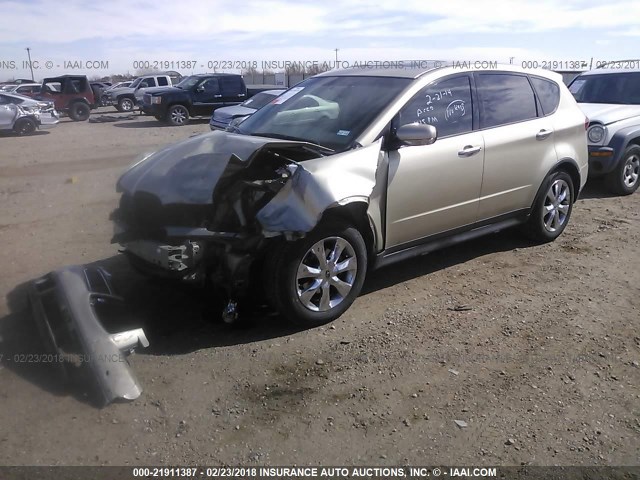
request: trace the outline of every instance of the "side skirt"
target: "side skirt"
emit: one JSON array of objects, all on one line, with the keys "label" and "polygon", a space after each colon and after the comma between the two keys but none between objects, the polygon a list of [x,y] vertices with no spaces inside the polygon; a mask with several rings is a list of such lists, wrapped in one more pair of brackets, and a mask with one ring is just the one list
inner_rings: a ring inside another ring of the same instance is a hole
[{"label": "side skirt", "polygon": [[493,233],[525,223],[529,216],[531,209],[524,209],[485,221],[431,236],[378,253],[373,261],[372,270],[386,266],[394,263],[430,253],[437,250]]}]

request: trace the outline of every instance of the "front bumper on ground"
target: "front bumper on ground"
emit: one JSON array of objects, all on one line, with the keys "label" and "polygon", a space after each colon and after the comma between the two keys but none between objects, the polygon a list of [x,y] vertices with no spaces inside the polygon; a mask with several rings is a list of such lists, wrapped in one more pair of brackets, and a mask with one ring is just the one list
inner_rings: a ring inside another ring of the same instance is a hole
[{"label": "front bumper on ground", "polygon": [[101,323],[98,312],[115,304],[122,304],[123,300],[114,293],[109,274],[101,267],[81,266],[68,266],[50,273],[32,282],[29,287],[29,298],[33,315],[43,342],[49,353],[54,357],[64,380],[68,380],[77,373],[83,378],[87,372],[98,404],[104,406],[117,399],[131,400],[140,396],[142,389],[131,371],[127,357],[137,347],[146,347],[150,344],[141,328],[110,334]]}]

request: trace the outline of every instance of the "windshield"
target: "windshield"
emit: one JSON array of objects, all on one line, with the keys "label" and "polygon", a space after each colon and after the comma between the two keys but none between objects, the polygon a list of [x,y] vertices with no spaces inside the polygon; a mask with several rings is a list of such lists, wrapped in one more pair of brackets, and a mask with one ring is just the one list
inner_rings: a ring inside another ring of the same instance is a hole
[{"label": "windshield", "polygon": [[593,75],[587,75],[577,78],[570,84],[569,89],[574,96],[577,102],[582,103],[628,104],[633,105],[640,105],[640,72],[636,73],[620,73]]},{"label": "windshield", "polygon": [[134,88],[136,87],[142,82],[143,78],[141,77],[139,78],[138,78],[131,83],[130,87]]},{"label": "windshield", "polygon": [[191,89],[194,86],[201,80],[201,77],[195,76],[188,76],[178,83],[175,87],[187,90]]},{"label": "windshield", "polygon": [[241,104],[241,106],[252,108],[257,110],[263,107],[276,98],[277,94],[270,94],[263,92],[258,93]]},{"label": "windshield", "polygon": [[337,151],[343,151],[353,146],[356,138],[362,133],[387,105],[405,89],[412,80],[402,78],[355,76],[328,76],[311,78],[302,82],[281,95],[247,119],[238,127],[238,131],[245,134],[305,141],[324,146]]}]

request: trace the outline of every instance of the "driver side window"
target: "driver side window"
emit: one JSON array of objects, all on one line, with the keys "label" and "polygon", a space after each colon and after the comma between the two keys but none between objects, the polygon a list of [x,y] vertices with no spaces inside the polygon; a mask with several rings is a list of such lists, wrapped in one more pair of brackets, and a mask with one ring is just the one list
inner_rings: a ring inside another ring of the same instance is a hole
[{"label": "driver side window", "polygon": [[218,79],[216,78],[210,78],[202,83],[200,86],[204,89],[204,92],[211,94],[219,94],[219,88]]},{"label": "driver side window", "polygon": [[466,75],[449,78],[427,86],[415,95],[402,109],[399,114],[398,127],[406,124],[415,123],[429,124],[436,127],[439,138],[471,132],[473,125],[473,115],[470,78]]}]

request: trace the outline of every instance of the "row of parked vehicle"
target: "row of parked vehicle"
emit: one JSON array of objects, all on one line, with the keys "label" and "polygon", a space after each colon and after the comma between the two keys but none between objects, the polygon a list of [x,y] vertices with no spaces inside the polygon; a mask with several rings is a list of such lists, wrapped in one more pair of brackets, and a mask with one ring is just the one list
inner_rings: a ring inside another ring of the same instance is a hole
[{"label": "row of parked vehicle", "polygon": [[[120,111],[127,112],[137,108],[159,120],[175,126],[185,125],[191,117],[210,116],[210,129],[215,130],[238,130],[238,126],[253,113],[276,100],[284,93],[285,89],[266,86],[246,86],[241,75],[220,73],[191,75],[183,78],[177,73],[143,75],[133,81],[116,84],[89,82],[86,76],[68,75],[45,79],[42,84],[23,82],[19,84],[0,86],[0,130],[12,130],[20,135],[28,135],[40,128],[47,128],[58,124],[60,111],[79,121],[88,119],[92,108],[102,105],[113,105]],[[604,176],[610,189],[619,194],[628,194],[636,190],[640,181],[640,71],[595,70],[578,75],[569,85],[569,89],[589,119],[587,134],[590,152],[592,176]],[[309,121],[326,121],[340,113],[335,103],[307,93],[302,97],[299,109],[304,112]],[[422,121],[429,119],[428,109],[424,109]]]}]

